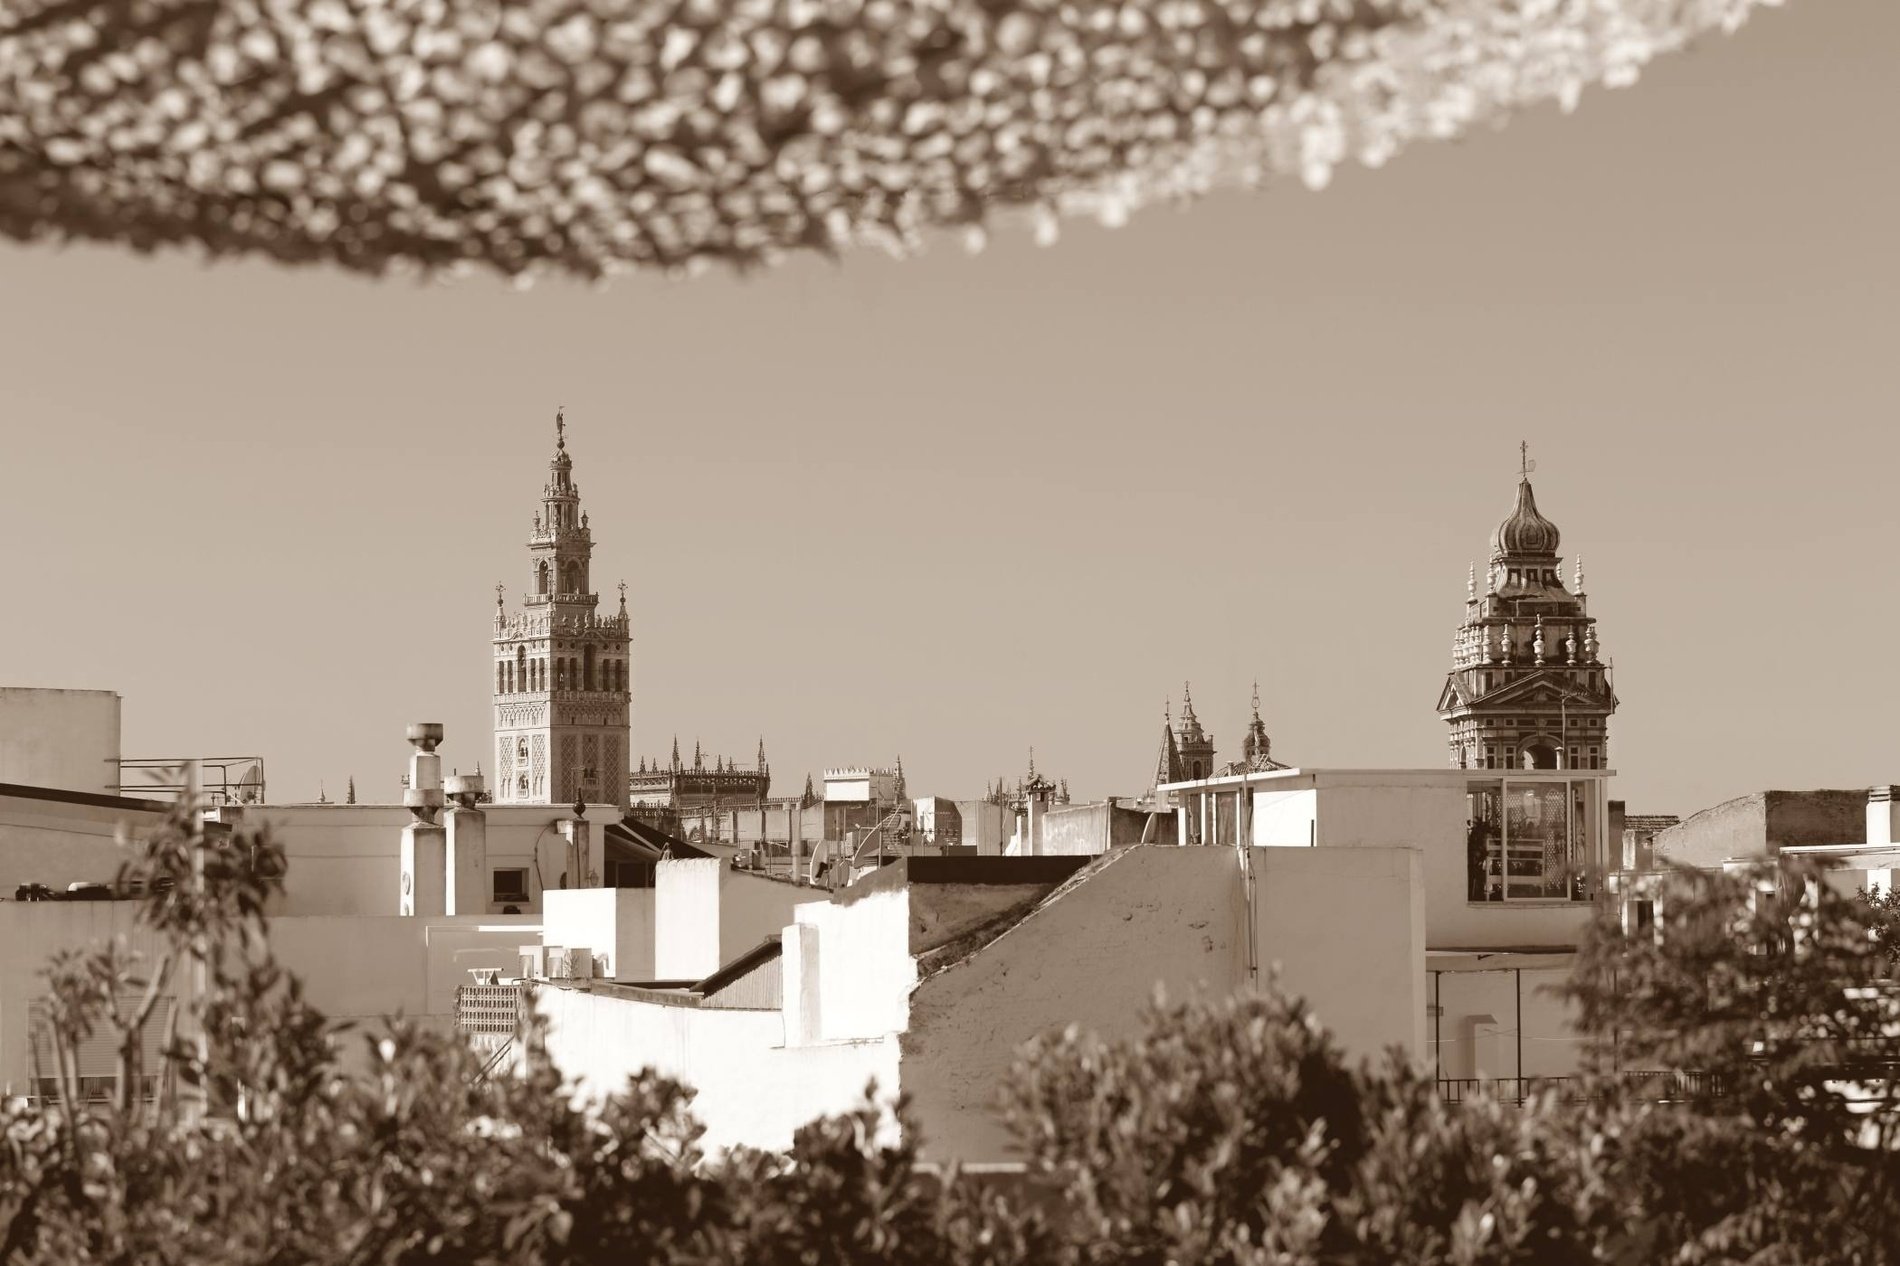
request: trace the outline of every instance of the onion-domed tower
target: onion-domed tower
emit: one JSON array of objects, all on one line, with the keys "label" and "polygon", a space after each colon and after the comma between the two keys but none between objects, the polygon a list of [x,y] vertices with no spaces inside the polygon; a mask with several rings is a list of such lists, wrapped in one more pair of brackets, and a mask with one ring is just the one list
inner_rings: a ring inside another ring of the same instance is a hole
[{"label": "onion-domed tower", "polygon": [[1608,722],[1618,703],[1585,598],[1581,558],[1575,562],[1574,589],[1566,588],[1561,572],[1559,529],[1538,510],[1529,477],[1534,467],[1524,447],[1515,506],[1494,534],[1484,591],[1480,594],[1474,567],[1468,575],[1466,613],[1454,640],[1453,664],[1437,708],[1448,723],[1451,765],[1464,768],[1606,768],[1608,763]]}]

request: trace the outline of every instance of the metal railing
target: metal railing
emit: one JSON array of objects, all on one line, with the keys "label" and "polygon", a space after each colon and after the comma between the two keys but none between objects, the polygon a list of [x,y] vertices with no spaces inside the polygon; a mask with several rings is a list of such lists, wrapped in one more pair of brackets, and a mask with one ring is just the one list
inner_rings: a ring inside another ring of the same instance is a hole
[{"label": "metal railing", "polygon": [[464,985],[458,987],[456,998],[456,1026],[461,1033],[514,1037],[525,1010],[526,987],[518,984]]},{"label": "metal railing", "polygon": [[[1546,1076],[1542,1077],[1444,1078],[1438,1080],[1439,1097],[1454,1104],[1486,1094],[1498,1101],[1520,1105],[1544,1091],[1555,1091],[1563,1102],[1585,1102],[1601,1094],[1594,1087],[1604,1084],[1570,1076]],[[1678,1070],[1647,1070],[1621,1072],[1612,1079],[1635,1093],[1656,1102],[1677,1102],[1722,1095],[1721,1079],[1710,1073]]]},{"label": "metal railing", "polygon": [[119,761],[120,778],[119,794],[137,799],[178,800],[194,789],[193,779],[185,772],[192,763],[199,767],[195,791],[208,804],[266,803],[267,795],[262,757],[255,756],[213,756],[195,757],[124,758]]}]

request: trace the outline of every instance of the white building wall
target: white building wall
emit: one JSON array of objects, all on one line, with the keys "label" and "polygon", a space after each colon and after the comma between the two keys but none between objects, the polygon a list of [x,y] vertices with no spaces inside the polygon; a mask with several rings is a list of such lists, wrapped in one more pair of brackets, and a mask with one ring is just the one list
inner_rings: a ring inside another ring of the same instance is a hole
[{"label": "white building wall", "polygon": [[101,795],[119,795],[121,750],[121,698],[113,691],[0,687],[0,782]]},{"label": "white building wall", "polygon": [[161,816],[157,812],[21,796],[0,795],[0,897],[10,897],[21,884],[40,883],[59,890],[78,881],[111,881],[127,855],[117,842],[117,833],[122,825],[135,836],[155,825]]},{"label": "white building wall", "polygon": [[714,858],[663,860],[656,865],[654,979],[666,981],[699,981],[721,967],[721,881],[725,862]]},{"label": "white building wall", "polygon": [[[469,969],[498,967],[513,972],[519,945],[535,940],[540,927],[532,917],[401,918],[385,917],[272,918],[268,931],[279,961],[303,979],[309,1000],[332,1018],[370,1025],[398,1013],[443,1027],[452,1026],[455,988],[470,981]],[[156,964],[160,942],[135,922],[137,903],[129,901],[0,903],[0,1086],[15,1094],[24,1090],[29,1074],[28,1007],[46,992],[42,972],[53,953],[95,945],[119,934],[149,964]],[[184,999],[185,977],[174,974],[172,996]],[[346,1054],[359,1050],[361,1037],[346,1039]]]},{"label": "white building wall", "polygon": [[1292,790],[1264,790],[1255,792],[1249,836],[1255,847],[1308,847],[1317,844],[1318,795],[1315,789],[1309,787]]},{"label": "white building wall", "polygon": [[1316,771],[1273,780],[1253,795],[1251,837],[1256,845],[1298,845],[1304,834],[1320,848],[1407,847],[1421,850],[1426,904],[1427,945],[1434,950],[1576,946],[1592,915],[1592,906],[1579,902],[1470,902],[1468,889],[1466,779],[1487,771],[1420,772],[1416,771]]},{"label": "white building wall", "polygon": [[905,889],[872,892],[847,904],[824,901],[797,905],[795,921],[817,930],[819,1033],[822,1041],[873,1039],[905,1031],[910,1019],[910,993],[917,981],[916,963],[910,949],[910,894]]},{"label": "white building wall", "polygon": [[655,968],[655,889],[630,889],[596,888],[546,892],[541,936],[544,944],[568,949],[583,948],[591,951],[595,977],[636,983],[658,979]]},{"label": "white building wall", "polygon": [[1348,1053],[1371,1058],[1394,1046],[1421,1064],[1430,1056],[1425,1028],[1428,1003],[1425,986],[1426,912],[1422,856],[1416,849],[1366,847],[1349,849],[1254,849],[1257,950],[1262,968],[1278,967],[1283,988],[1306,999],[1319,1019]]},{"label": "white building wall", "polygon": [[[288,915],[394,915],[398,908],[402,830],[414,817],[401,805],[306,804],[300,805],[228,806],[219,812],[225,822],[264,820],[287,855],[285,891],[276,912]],[[565,844],[557,825],[572,818],[572,810],[542,805],[490,805],[483,806],[487,821],[486,842],[488,878],[483,896],[493,895],[492,875],[496,869],[523,869],[528,872],[529,902],[519,910],[523,914],[539,913],[544,883],[557,891],[565,863]],[[609,805],[588,806],[592,864],[597,871],[603,862],[599,823],[618,820],[618,811]],[[505,904],[488,901],[486,912],[498,915]]]},{"label": "white building wall", "polygon": [[786,1048],[780,1012],[676,1006],[546,986],[535,991],[535,1006],[548,1020],[548,1051],[581,1097],[595,1099],[622,1089],[631,1073],[647,1067],[693,1087],[692,1112],[707,1129],[701,1144],[715,1150],[742,1145],[765,1149],[789,1149],[796,1128],[826,1114],[848,1111],[863,1102],[867,1085],[875,1081],[886,1104],[898,1085],[897,1041],[893,1037]]}]

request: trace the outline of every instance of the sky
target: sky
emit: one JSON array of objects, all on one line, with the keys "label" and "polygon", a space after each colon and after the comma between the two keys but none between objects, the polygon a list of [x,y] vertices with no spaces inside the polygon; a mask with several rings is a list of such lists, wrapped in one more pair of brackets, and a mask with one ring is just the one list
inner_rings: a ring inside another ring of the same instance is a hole
[{"label": "sky", "polygon": [[1466,588],[1514,494],[1520,440],[1530,444],[1538,502],[1577,555],[1623,704],[1611,727],[1612,794],[1635,812],[1689,812],[1752,790],[1900,782],[1900,678],[1880,658],[1897,623],[1900,164],[1894,147],[1900,7],[1883,0],[1794,0],[1562,115],[1552,107],[1308,192],[1294,183],[1143,213],[1118,230],[1074,222],[1050,248],[1018,225],[973,256],[947,236],[920,258],[795,262],[763,275],[561,283],[382,281],[264,263],[138,257],[116,249],[0,246],[0,580],[4,684],[119,691],[127,756],[260,754],[273,800],[397,797],[409,721],[443,721],[445,765],[488,767],[493,585],[518,602],[558,404],[564,405],[603,598],[624,577],[634,624],[634,751],[662,756],[674,737],[749,761],[762,735],[780,795],[827,766],[903,760],[912,793],[970,797],[1028,762],[1081,797],[1141,794],[1152,776],[1164,704],[1186,682],[1225,759],[1237,757],[1256,677],[1276,759],[1311,767],[1441,767],[1448,753],[1435,710]]}]

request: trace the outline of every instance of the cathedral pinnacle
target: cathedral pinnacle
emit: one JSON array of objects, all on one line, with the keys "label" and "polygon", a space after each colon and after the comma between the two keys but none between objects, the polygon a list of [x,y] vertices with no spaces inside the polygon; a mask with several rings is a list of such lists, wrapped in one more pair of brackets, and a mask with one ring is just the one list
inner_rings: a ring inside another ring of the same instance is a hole
[{"label": "cathedral pinnacle", "polygon": [[564,406],[557,406],[557,413],[555,421],[556,437],[556,454],[565,453],[564,418]]}]

